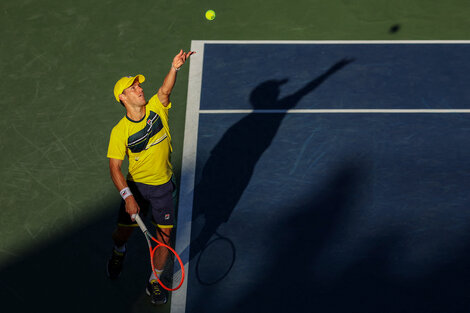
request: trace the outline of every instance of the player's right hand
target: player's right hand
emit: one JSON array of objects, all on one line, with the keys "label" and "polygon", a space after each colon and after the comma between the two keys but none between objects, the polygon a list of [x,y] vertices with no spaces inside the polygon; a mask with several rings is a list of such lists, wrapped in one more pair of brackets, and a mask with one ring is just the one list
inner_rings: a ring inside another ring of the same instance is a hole
[{"label": "player's right hand", "polygon": [[134,221],[134,219],[132,217],[134,214],[138,214],[140,212],[140,208],[135,199],[134,196],[130,196],[125,199],[126,204],[126,212],[131,216],[132,221]]}]

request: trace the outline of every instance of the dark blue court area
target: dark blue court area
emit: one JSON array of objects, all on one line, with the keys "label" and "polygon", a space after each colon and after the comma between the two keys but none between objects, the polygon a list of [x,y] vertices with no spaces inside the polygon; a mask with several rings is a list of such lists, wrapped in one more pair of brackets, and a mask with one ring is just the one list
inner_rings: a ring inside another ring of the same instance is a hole
[{"label": "dark blue court area", "polygon": [[[239,110],[256,109],[256,112],[200,112],[186,313],[311,312],[470,312],[470,115],[461,113],[295,113],[295,109],[468,109],[470,102],[468,83],[470,44],[418,44],[414,43],[376,44],[227,44],[205,44],[200,105],[200,110]],[[264,109],[291,110],[283,113],[262,113]]]}]

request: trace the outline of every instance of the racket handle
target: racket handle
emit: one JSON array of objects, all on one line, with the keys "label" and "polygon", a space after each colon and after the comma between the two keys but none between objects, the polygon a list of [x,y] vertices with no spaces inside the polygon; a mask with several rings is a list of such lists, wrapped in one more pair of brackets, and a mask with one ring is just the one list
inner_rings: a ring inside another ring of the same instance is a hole
[{"label": "racket handle", "polygon": [[138,214],[133,214],[132,216],[135,220],[141,229],[143,233],[148,232],[148,231],[144,223]]}]

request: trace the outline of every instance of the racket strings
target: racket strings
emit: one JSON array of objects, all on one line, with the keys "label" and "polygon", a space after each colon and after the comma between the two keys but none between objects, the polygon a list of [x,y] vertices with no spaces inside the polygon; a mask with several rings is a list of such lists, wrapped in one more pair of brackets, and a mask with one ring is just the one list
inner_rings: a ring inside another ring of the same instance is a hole
[{"label": "racket strings", "polygon": [[154,256],[152,266],[155,271],[162,270],[162,273],[159,279],[160,284],[166,289],[173,290],[171,289],[176,289],[180,286],[182,281],[184,278],[184,270],[182,267],[182,263],[173,250],[168,247],[164,245],[160,245],[154,248],[153,254]]}]

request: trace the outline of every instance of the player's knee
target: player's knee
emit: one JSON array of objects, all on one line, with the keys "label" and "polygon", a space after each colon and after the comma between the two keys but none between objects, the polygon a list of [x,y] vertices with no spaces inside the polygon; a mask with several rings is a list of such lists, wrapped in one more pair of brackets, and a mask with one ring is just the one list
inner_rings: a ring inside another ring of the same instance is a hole
[{"label": "player's knee", "polygon": [[127,242],[127,241],[131,235],[134,229],[134,227],[130,227],[118,226],[113,233],[112,237],[115,242],[120,242],[124,243]]}]

